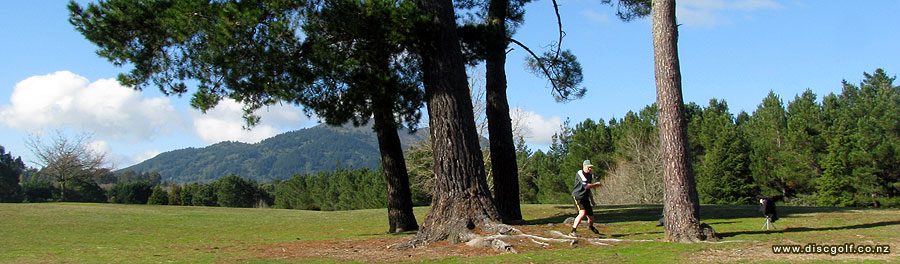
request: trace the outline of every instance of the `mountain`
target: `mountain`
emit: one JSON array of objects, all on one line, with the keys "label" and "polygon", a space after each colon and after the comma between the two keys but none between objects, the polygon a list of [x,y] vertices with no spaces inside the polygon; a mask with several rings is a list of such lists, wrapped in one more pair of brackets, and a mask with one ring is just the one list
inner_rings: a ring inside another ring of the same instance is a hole
[{"label": "mountain", "polygon": [[[210,182],[231,174],[241,175],[245,178],[266,182],[275,178],[285,180],[296,174],[304,174],[333,170],[336,166],[358,168],[365,167],[375,169],[380,166],[380,155],[376,136],[371,127],[371,121],[369,126],[357,127],[348,126],[338,127],[321,124],[310,128],[284,133],[254,144],[235,142],[221,142],[202,148],[189,148],[166,152],[138,164],[125,168],[119,171],[131,170],[138,173],[145,172],[159,172],[162,177],[176,183]],[[405,128],[399,131],[404,150],[428,137],[428,128],[424,128],[411,135]]]}]

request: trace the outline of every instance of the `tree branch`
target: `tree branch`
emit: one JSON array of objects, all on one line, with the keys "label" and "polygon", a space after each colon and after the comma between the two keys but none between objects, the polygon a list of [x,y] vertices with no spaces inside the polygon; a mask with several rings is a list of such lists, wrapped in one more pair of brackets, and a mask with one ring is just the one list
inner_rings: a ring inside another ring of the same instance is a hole
[{"label": "tree branch", "polygon": [[559,90],[555,83],[553,82],[553,78],[549,71],[544,64],[539,56],[538,57],[535,53],[522,43],[514,39],[510,38],[508,38],[509,41],[518,45],[527,51],[535,60],[540,67],[541,69],[547,77],[553,87],[554,90]]},{"label": "tree branch", "polygon": [[565,33],[562,28],[561,16],[560,15],[558,7],[558,4],[556,0],[552,0],[553,5],[555,12],[557,18],[559,35],[559,39],[557,43],[557,49],[555,57],[556,60],[558,60],[560,52],[561,52],[561,44],[564,37]]}]

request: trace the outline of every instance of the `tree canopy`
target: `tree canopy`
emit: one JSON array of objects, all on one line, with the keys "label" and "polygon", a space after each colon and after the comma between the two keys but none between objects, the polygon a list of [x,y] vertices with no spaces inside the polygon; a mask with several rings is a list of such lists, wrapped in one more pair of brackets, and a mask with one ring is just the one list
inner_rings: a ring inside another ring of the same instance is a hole
[{"label": "tree canopy", "polygon": [[399,137],[396,130],[398,123],[404,123],[412,130],[418,125],[424,94],[420,79],[419,58],[412,48],[426,18],[412,2],[388,0],[380,1],[336,0],[314,1],[275,1],[210,2],[198,1],[156,2],[152,1],[111,1],[88,5],[86,10],[73,2],[69,5],[72,24],[88,39],[100,47],[99,55],[109,58],[115,64],[131,63],[135,66],[129,73],[118,76],[121,83],[139,88],[151,83],[168,93],[182,94],[188,91],[186,80],[198,82],[190,105],[206,112],[224,98],[230,98],[244,105],[244,117],[249,128],[260,120],[253,112],[265,105],[284,102],[301,105],[309,113],[314,113],[328,124],[341,125],[350,122],[357,126],[364,125],[374,117],[383,166],[392,203],[390,209],[392,230],[396,219],[406,219],[398,230],[414,229],[416,225],[412,214],[408,183]]},{"label": "tree canopy", "polygon": [[22,190],[19,184],[21,174],[25,171],[25,166],[20,157],[13,158],[12,154],[6,152],[4,147],[0,145],[0,202],[21,202],[23,199]]}]

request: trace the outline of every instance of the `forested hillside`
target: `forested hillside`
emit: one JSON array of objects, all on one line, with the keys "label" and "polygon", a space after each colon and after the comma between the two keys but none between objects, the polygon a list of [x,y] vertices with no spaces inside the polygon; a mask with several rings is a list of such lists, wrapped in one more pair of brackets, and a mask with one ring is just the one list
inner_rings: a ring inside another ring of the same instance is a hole
[{"label": "forested hillside", "polygon": [[[351,126],[335,127],[322,124],[315,127],[284,133],[255,144],[249,144],[237,142],[222,142],[202,148],[189,148],[165,152],[141,163],[122,169],[136,172],[159,172],[162,178],[176,183],[211,182],[230,174],[240,175],[245,178],[265,182],[275,178],[287,179],[296,174],[310,174],[322,171],[331,171],[339,166],[347,168],[379,168],[380,158],[376,137],[370,126],[356,128]],[[406,129],[400,131],[402,145],[406,150],[409,146],[427,138],[427,128],[423,128],[410,135]]]}]

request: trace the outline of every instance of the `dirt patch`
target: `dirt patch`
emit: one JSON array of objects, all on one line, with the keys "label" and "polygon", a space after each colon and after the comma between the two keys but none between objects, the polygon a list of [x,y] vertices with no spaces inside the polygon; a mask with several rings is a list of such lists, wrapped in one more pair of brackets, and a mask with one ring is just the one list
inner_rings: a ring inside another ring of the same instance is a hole
[{"label": "dirt patch", "polygon": [[374,263],[379,262],[401,262],[431,260],[438,260],[455,257],[491,256],[501,254],[490,249],[476,248],[469,247],[462,243],[450,245],[446,242],[438,242],[422,248],[403,250],[390,249],[389,246],[408,240],[413,236],[408,237],[384,238],[357,240],[331,240],[299,241],[269,245],[262,245],[255,248],[254,252],[262,259],[325,259],[337,261]]},{"label": "dirt patch", "polygon": [[[391,249],[389,246],[411,239],[413,235],[400,237],[351,240],[329,240],[295,241],[286,243],[250,246],[251,251],[260,259],[278,260],[285,259],[321,259],[342,262],[365,262],[369,263],[425,261],[437,261],[452,258],[464,258],[505,254],[488,248],[479,248],[467,246],[463,243],[451,244],[445,240],[430,244],[424,247],[402,250]],[[527,238],[510,237],[502,239],[507,243],[512,244],[519,253],[558,247],[574,247],[566,243],[547,243],[543,245],[534,242]],[[593,246],[585,243],[574,246]]]},{"label": "dirt patch", "polygon": [[[362,239],[344,239],[297,241],[275,244],[261,244],[242,247],[241,251],[249,252],[249,259],[276,260],[322,260],[332,262],[364,262],[369,263],[439,261],[457,258],[467,258],[499,255],[503,253],[487,248],[470,247],[462,243],[452,245],[445,241],[433,243],[423,247],[404,250],[391,249],[390,246],[411,239],[414,235],[397,236]],[[682,257],[681,261],[688,262],[717,263],[730,262],[784,261],[788,262],[809,261],[855,261],[868,260],[897,261],[898,253],[884,254],[838,254],[833,256],[828,254],[774,254],[772,248],[772,242],[732,241],[733,243],[714,245]],[[606,247],[635,242],[627,240],[609,241],[620,236],[612,233],[621,226],[607,225],[596,225],[604,235],[595,237],[584,230],[580,234],[586,237],[605,239],[598,244],[593,244],[581,238],[576,244],[554,242],[540,243],[528,237],[516,236],[503,237],[504,241],[514,246],[515,250],[520,253],[557,248],[590,247]],[[557,239],[562,238],[560,234],[551,234],[569,230],[567,225],[536,225],[516,226],[523,232]],[[784,239],[775,244],[785,244],[806,245],[803,243]],[[897,243],[891,243],[891,250],[896,250]],[[215,251],[217,249],[202,249]]]}]

